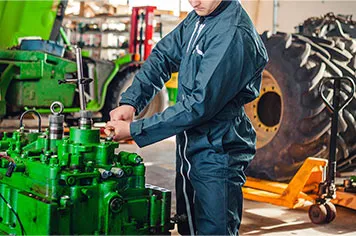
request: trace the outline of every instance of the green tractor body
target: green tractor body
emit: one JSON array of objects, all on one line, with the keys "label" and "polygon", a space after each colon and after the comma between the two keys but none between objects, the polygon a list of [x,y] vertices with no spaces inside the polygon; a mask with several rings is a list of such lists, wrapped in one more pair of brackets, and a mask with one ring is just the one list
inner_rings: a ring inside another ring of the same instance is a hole
[{"label": "green tractor body", "polygon": [[63,84],[59,86],[57,82],[64,79],[68,75],[76,72],[77,68],[75,62],[48,54],[42,52],[14,50],[0,50],[0,64],[3,69],[0,75],[0,98],[1,102],[0,109],[0,116],[6,115],[6,102],[9,104],[14,104],[14,107],[19,109],[25,107],[46,107],[54,101],[61,101],[67,107],[72,107],[76,84]]},{"label": "green tractor body", "polygon": [[0,1],[0,30],[1,34],[0,41],[0,50],[18,45],[18,39],[25,37],[39,37],[43,39],[50,39],[50,35],[55,21],[58,7],[60,3],[59,0],[55,0],[51,1]]}]

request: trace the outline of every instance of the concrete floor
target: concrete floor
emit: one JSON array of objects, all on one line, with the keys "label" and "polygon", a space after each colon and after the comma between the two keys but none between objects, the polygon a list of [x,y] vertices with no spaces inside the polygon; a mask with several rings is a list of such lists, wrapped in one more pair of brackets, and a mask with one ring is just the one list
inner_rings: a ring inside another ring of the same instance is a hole
[{"label": "concrete floor", "polygon": [[[327,225],[315,225],[310,222],[307,209],[299,209],[293,210],[264,203],[256,202],[245,200],[244,203],[243,218],[240,230],[240,235],[332,235],[356,235],[356,211],[341,207],[337,207],[337,218],[331,223]],[[172,215],[175,215],[175,193],[174,189],[175,179],[175,143],[174,139],[169,139],[141,149],[135,144],[121,144],[119,150],[135,152],[143,157],[146,167],[146,182],[158,186],[172,190]],[[171,234],[176,235],[178,234],[175,229]]]}]

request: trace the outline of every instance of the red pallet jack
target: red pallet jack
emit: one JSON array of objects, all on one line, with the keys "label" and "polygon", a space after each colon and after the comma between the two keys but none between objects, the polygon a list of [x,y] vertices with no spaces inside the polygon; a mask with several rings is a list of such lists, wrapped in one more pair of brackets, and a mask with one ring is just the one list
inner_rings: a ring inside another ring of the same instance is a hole
[{"label": "red pallet jack", "polygon": [[[337,189],[335,184],[336,170],[336,145],[338,129],[338,115],[351,101],[355,92],[355,85],[352,79],[345,77],[331,77],[329,78],[324,78],[321,83],[319,88],[322,98],[332,115],[332,123],[329,156],[328,160],[311,157],[307,158],[289,184],[275,182],[248,177],[246,182],[243,188],[244,198],[251,200],[269,203],[290,208],[296,208],[310,206],[309,211],[309,216],[312,222],[318,224],[329,223],[335,219],[336,215],[336,209],[334,204],[345,206],[356,210],[356,196],[350,189],[354,190],[356,181],[346,181],[347,185],[345,187]],[[340,105],[340,90],[341,82],[349,82],[352,89],[348,97],[342,105]],[[326,99],[323,93],[326,83],[330,83],[330,81],[334,81],[333,88],[334,93],[332,106]]]}]

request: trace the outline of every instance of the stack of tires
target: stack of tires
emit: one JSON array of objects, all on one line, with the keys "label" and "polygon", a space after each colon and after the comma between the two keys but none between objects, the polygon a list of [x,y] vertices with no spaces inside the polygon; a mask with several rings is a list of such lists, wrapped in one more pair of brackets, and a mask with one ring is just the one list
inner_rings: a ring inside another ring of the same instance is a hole
[{"label": "stack of tires", "polygon": [[[287,181],[292,178],[307,157],[318,157],[327,158],[329,153],[329,141],[331,133],[331,119],[330,112],[322,101],[319,90],[320,81],[325,77],[338,76],[346,76],[356,80],[356,22],[349,16],[335,16],[331,12],[323,17],[307,19],[299,28],[300,33],[294,34],[282,33],[272,34],[265,32],[261,36],[266,46],[270,60],[263,74],[261,93],[258,99],[246,106],[246,110],[257,132],[257,152],[255,158],[247,170],[249,176],[280,181]],[[339,114],[339,134],[337,138],[337,172],[352,171],[356,169],[356,99],[353,99],[349,105]],[[348,96],[353,96],[350,85],[343,83],[341,92],[342,100],[346,100]],[[331,104],[333,93],[333,85],[331,81],[323,92]]]}]

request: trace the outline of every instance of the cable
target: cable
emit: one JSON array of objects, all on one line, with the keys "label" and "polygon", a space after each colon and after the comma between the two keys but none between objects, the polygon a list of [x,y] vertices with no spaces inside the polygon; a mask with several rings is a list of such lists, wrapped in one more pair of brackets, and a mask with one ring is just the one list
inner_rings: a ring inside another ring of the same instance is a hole
[{"label": "cable", "polygon": [[20,118],[20,128],[23,127],[23,121],[24,117],[27,113],[31,113],[35,114],[38,118],[38,132],[41,132],[41,115],[35,110],[28,110],[23,113],[22,114]]},{"label": "cable", "polygon": [[14,209],[12,207],[7,201],[1,193],[0,192],[0,196],[2,200],[6,203],[9,209],[13,212],[17,219],[20,225],[21,229],[22,235],[25,235],[25,231],[22,223],[18,215]]}]

